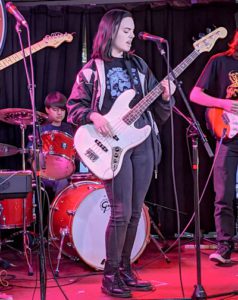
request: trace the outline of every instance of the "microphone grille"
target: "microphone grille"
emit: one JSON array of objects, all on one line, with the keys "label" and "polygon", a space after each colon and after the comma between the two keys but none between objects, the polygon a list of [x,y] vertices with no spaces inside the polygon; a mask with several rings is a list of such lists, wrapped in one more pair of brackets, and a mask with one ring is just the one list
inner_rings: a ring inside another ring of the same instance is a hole
[{"label": "microphone grille", "polygon": [[139,40],[140,39],[144,39],[144,36],[145,32],[140,32],[138,35]]},{"label": "microphone grille", "polygon": [[13,5],[13,3],[11,2],[7,2],[6,5],[7,10],[9,7]]}]

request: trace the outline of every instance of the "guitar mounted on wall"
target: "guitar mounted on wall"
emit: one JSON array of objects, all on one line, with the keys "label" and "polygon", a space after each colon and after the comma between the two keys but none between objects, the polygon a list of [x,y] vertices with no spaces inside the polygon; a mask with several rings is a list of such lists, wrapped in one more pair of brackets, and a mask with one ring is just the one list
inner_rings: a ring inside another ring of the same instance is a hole
[{"label": "guitar mounted on wall", "polygon": [[[52,35],[47,35],[40,41],[36,43],[31,46],[31,52],[34,53],[38,51],[47,47],[52,47],[56,48],[62,44],[64,42],[72,42],[73,38],[73,34],[66,33],[62,34],[62,33],[57,32],[55,33],[50,34]],[[0,70],[2,70],[15,63],[23,59],[22,51],[19,51],[1,60],[0,61]],[[30,54],[29,47],[28,47],[24,49],[25,54],[26,58]]]},{"label": "guitar mounted on wall", "polygon": [[[151,131],[151,126],[147,125],[144,127],[139,129],[135,128],[134,123],[151,104],[162,94],[163,90],[161,83],[160,83],[132,108],[128,107],[131,101],[135,96],[135,92],[132,88],[124,92],[117,98],[110,111],[104,116],[108,121],[113,129],[114,137],[104,137],[98,133],[93,124],[89,124],[83,125],[78,128],[74,137],[74,143],[76,150],[84,164],[88,167],[95,176],[104,180],[110,179],[116,176],[120,170],[124,156],[126,151],[142,143],[149,135]],[[213,47],[217,39],[226,37],[227,31],[224,27],[219,27],[197,41],[193,44],[194,48],[193,52],[178,65],[173,71],[176,78],[203,52],[209,52]],[[163,79],[172,78],[172,72]]]}]

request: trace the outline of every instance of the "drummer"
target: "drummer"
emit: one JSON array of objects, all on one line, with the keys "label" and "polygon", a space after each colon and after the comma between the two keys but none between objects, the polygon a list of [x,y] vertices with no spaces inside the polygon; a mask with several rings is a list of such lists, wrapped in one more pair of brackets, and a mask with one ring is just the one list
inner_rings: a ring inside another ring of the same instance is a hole
[{"label": "drummer", "polygon": [[[48,116],[48,122],[40,127],[40,133],[47,132],[55,130],[70,134],[72,136],[74,135],[74,131],[72,125],[65,122],[63,122],[66,114],[66,104],[67,98],[61,93],[57,91],[48,94],[45,99],[45,110]],[[67,186],[70,183],[66,177],[65,179],[53,180],[42,178],[42,181],[50,197],[50,200],[54,200],[52,198]]]}]

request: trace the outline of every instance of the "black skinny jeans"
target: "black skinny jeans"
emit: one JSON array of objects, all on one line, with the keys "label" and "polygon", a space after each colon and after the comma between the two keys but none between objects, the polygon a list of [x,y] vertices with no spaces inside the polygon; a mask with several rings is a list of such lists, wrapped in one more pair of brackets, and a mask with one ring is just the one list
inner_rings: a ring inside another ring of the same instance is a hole
[{"label": "black skinny jeans", "polygon": [[154,158],[151,135],[143,142],[143,143],[128,151],[125,155],[120,172],[118,174],[113,180],[104,181],[104,184],[111,207],[111,214],[106,233],[106,266],[109,265],[115,268],[119,267],[120,263],[130,264],[130,258],[142,209],[144,200],[152,178],[154,163]]},{"label": "black skinny jeans", "polygon": [[[214,213],[216,229],[217,237],[217,242],[227,241],[231,241],[235,233],[235,219],[234,208],[235,192],[236,176],[238,161],[238,141],[233,141],[227,144],[222,144],[218,154],[214,169],[214,187],[216,195],[215,202],[215,213]],[[218,141],[217,143],[217,149],[218,147]]]}]

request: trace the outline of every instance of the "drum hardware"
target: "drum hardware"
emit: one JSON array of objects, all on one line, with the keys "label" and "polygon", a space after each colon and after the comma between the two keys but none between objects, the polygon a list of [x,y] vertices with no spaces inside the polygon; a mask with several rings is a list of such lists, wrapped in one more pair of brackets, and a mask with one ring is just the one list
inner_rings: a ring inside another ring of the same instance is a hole
[{"label": "drum hardware", "polygon": [[[0,250],[2,247],[2,245],[13,242],[13,240],[8,240],[4,239],[3,241],[0,237]],[[1,263],[6,261],[1,258],[0,259],[0,264],[2,268],[6,269],[8,267],[4,266],[4,262],[3,264]],[[0,218],[2,214],[2,213],[4,209],[2,204],[0,202]],[[7,262],[7,265],[11,266],[9,265],[13,265],[12,266],[14,265],[9,262]]]},{"label": "drum hardware", "polygon": [[95,190],[96,188],[96,187],[89,185],[88,188],[88,190]]},{"label": "drum hardware", "polygon": [[0,229],[23,228],[22,234],[23,240],[24,253],[28,267],[28,274],[33,275],[31,250],[29,246],[26,227],[31,225],[32,222],[34,222],[33,203],[32,180],[32,171],[16,171],[0,172],[0,187],[1,193],[0,200],[1,198],[0,219]]},{"label": "drum hardware", "polygon": [[2,200],[0,218],[0,229],[6,229],[19,228],[23,226],[23,230],[21,232],[23,239],[23,250],[24,254],[28,267],[28,275],[33,275],[32,261],[32,257],[31,250],[29,246],[29,241],[28,237],[27,226],[30,226],[34,218],[32,200],[32,193],[29,193],[27,198],[11,199]]},{"label": "drum hardware", "polygon": [[66,211],[68,215],[74,216],[76,212],[77,211],[70,210],[68,210]]},{"label": "drum hardware", "polygon": [[57,264],[55,272],[55,276],[57,276],[58,278],[59,272],[59,268],[62,252],[64,240],[65,236],[69,235],[69,228],[67,226],[64,228],[60,228],[60,234],[61,238],[60,243],[59,252],[57,258]]},{"label": "drum hardware", "polygon": [[59,211],[59,208],[58,207],[54,207],[52,208],[52,206],[50,206],[50,209],[53,209],[54,211]]},{"label": "drum hardware", "polygon": [[[168,263],[172,262],[170,260],[163,249],[162,248],[159,243],[156,239],[157,238],[153,237],[150,233],[150,240],[152,240],[152,241],[163,256],[166,262]],[[164,242],[165,240],[165,239],[158,227],[152,219],[150,216],[150,222],[155,231],[157,232],[158,236],[160,236]]]},{"label": "drum hardware", "polygon": [[[28,109],[20,108],[8,108],[6,109],[1,109],[0,112],[0,120],[7,123],[17,125],[19,125],[21,130],[21,144],[22,164],[22,170],[25,170],[25,140],[25,130],[27,125],[32,125],[33,123],[33,114],[32,110]],[[45,114],[40,112],[36,112],[36,117],[39,124],[40,124],[44,123],[47,119],[49,117]]]},{"label": "drum hardware", "polygon": [[32,260],[32,254],[31,250],[29,246],[29,241],[27,236],[26,225],[26,198],[24,198],[23,201],[23,242],[24,252],[26,260],[28,267],[28,275],[31,276],[33,275]]},{"label": "drum hardware", "polygon": [[0,216],[1,216],[3,209],[3,207],[1,203],[0,205]]}]

